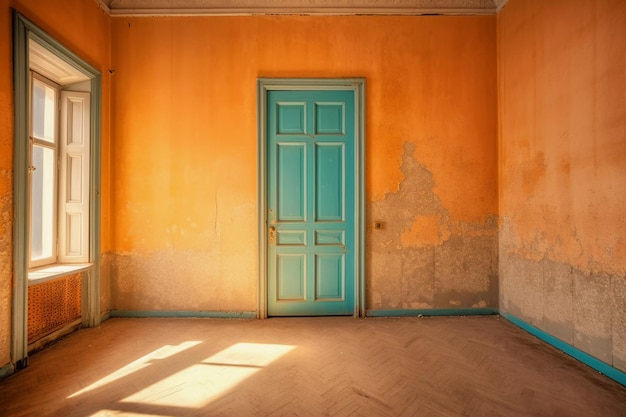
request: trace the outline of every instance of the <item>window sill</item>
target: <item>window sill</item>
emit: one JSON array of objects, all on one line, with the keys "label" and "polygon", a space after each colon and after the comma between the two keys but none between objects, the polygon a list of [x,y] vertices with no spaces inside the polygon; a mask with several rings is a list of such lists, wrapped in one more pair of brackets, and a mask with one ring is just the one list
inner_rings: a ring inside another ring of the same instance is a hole
[{"label": "window sill", "polygon": [[34,285],[81,272],[91,269],[94,265],[91,263],[85,263],[83,264],[56,264],[34,269],[28,271],[28,279],[29,285]]}]

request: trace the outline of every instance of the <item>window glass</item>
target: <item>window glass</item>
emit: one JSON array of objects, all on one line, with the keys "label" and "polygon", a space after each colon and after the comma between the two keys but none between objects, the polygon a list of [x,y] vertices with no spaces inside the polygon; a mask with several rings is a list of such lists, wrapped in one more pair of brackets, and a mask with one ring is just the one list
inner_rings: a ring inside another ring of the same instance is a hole
[{"label": "window glass", "polygon": [[59,116],[58,111],[58,88],[51,82],[33,73],[32,81],[31,98],[30,177],[30,266],[38,266],[56,262],[57,228],[57,148],[58,142],[57,121]]},{"label": "window glass", "polygon": [[54,149],[38,145],[34,145],[32,149],[31,188],[31,260],[34,261],[53,257],[54,253],[55,236],[54,235],[55,213],[55,153]]},{"label": "window glass", "polygon": [[55,111],[57,99],[56,98],[56,90],[36,79],[33,81],[33,108],[32,112],[33,132],[34,137],[51,143],[55,143],[56,122]]}]

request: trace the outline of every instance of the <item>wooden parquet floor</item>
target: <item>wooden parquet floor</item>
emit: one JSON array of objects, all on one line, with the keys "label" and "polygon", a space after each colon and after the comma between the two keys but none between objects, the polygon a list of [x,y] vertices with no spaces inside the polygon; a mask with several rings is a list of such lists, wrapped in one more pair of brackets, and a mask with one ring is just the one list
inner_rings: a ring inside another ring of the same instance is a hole
[{"label": "wooden parquet floor", "polygon": [[82,330],[31,357],[29,368],[0,382],[0,416],[438,416],[505,416],[626,417],[626,388],[556,350],[498,317],[485,317],[381,318],[358,319],[337,317],[315,318],[286,318],[261,320],[169,319],[110,319],[97,328]]}]

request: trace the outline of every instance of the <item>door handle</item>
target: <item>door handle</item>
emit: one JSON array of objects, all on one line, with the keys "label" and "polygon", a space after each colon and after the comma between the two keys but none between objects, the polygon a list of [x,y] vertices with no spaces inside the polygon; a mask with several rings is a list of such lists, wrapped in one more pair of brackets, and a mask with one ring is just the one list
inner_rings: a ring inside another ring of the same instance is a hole
[{"label": "door handle", "polygon": [[274,243],[275,239],[276,230],[275,226],[271,226],[269,229],[269,241],[270,243]]}]

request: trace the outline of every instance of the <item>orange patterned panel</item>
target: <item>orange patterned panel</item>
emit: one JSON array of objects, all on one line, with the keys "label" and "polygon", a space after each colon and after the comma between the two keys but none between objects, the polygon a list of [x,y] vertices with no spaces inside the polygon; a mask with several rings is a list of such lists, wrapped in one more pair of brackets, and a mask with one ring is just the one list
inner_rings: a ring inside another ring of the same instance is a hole
[{"label": "orange patterned panel", "polygon": [[74,275],[35,285],[29,287],[28,292],[28,343],[32,343],[49,334],[61,327],[81,317],[81,294],[82,274]]}]

